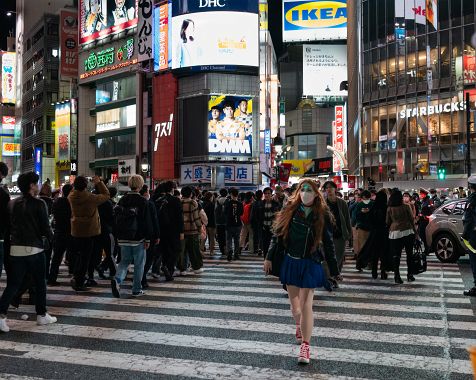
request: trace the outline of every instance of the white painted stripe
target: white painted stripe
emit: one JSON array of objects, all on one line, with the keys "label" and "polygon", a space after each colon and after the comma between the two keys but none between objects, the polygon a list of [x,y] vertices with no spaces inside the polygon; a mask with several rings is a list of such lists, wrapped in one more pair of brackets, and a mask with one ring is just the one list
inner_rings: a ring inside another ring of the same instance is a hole
[{"label": "white painted stripe", "polygon": [[[52,307],[49,312],[56,316],[67,316],[81,318],[90,318],[104,320],[118,321],[125,320],[133,322],[158,324],[163,325],[189,326],[231,330],[278,334],[294,336],[294,326],[290,324],[223,319],[219,318],[211,318],[163,315],[158,316],[154,314],[124,312]],[[422,335],[402,334],[339,328],[337,324],[337,328],[315,327],[313,331],[313,336],[341,339],[346,339],[366,341],[374,341],[378,337],[378,341],[398,344],[403,344],[441,347],[450,348],[450,342],[444,337],[437,335]],[[450,338],[452,347],[464,349],[471,345],[476,345],[476,339]],[[29,312],[34,313],[34,307],[27,305],[20,307],[19,313]]]},{"label": "white painted stripe", "polygon": [[[27,376],[23,376],[14,374],[1,373],[0,375],[2,380],[42,380],[43,378]],[[1,358],[1,353],[0,356]]]},{"label": "white painted stripe", "polygon": [[[160,287],[152,286],[145,292],[149,296],[158,296],[178,298],[183,298],[202,299],[205,297],[209,299],[227,301],[250,302],[254,302],[262,304],[289,304],[288,299],[281,297],[265,297],[240,295],[220,294],[209,292],[206,294],[202,293],[194,293],[182,291],[178,292],[160,290]],[[467,298],[449,298],[438,296],[434,297],[430,296],[387,295],[388,294],[378,294],[378,300],[401,301],[417,302],[438,303],[443,302],[460,304],[470,306],[472,302]],[[372,297],[367,293],[360,293],[342,292],[339,290],[331,293],[325,292],[316,293],[316,299],[321,295],[333,298],[338,302],[342,298],[357,298],[368,299]],[[70,287],[61,286],[48,289],[49,294],[58,294],[58,291],[71,291]],[[104,288],[91,288],[88,294],[104,294]]]},{"label": "white painted stripe", "polygon": [[[201,304],[178,302],[152,301],[144,299],[121,299],[97,297],[92,297],[77,295],[66,295],[50,294],[48,299],[58,301],[67,301],[81,303],[96,303],[106,305],[114,305],[157,308],[157,315],[163,309],[170,309],[203,312],[208,312],[267,316],[282,317],[290,317],[290,311],[286,310],[269,308],[259,308],[253,309],[246,307],[229,305]],[[318,307],[315,313],[315,318],[325,320],[370,323],[394,325],[401,325],[418,326],[440,328],[444,327],[443,321],[438,320],[381,316],[356,314],[321,312]],[[476,324],[469,322],[453,322],[456,324],[460,324],[469,330],[476,330]]]},{"label": "white painted stripe", "polygon": [[[380,304],[360,302],[350,302],[324,301],[319,299],[314,301],[314,305],[319,309],[319,306],[326,307],[333,307],[346,309],[369,310],[388,311],[404,313],[449,314],[451,315],[474,316],[472,308],[446,308],[427,306],[417,306],[386,304]],[[109,298],[105,298],[89,296],[73,296],[61,294],[51,294],[47,297],[51,300],[58,301],[89,302],[103,304],[113,305],[117,304],[117,301]],[[139,306],[156,307],[173,307],[176,303],[181,304],[180,302],[172,301],[154,301],[148,300],[144,302],[138,299],[128,299],[124,300],[120,299],[120,304]],[[249,314],[254,314],[256,310],[279,310],[281,316],[288,315],[288,312],[281,314],[283,309],[257,308],[253,308],[245,306],[229,306],[249,310]],[[197,308],[201,305],[205,306],[205,310],[212,311],[207,309],[214,306],[210,304],[183,303],[186,305],[193,305]],[[161,296],[162,292],[149,289],[148,294],[154,296]],[[255,303],[262,305],[270,304],[266,299],[262,298]],[[201,299],[208,299],[213,298],[208,295],[201,294]],[[247,297],[241,297],[244,302]],[[223,297],[222,300],[227,301],[228,299]],[[248,302],[254,302],[248,299]],[[282,300],[287,302],[287,299]],[[221,307],[222,305],[216,305]]]},{"label": "white painted stripe", "polygon": [[[18,352],[22,355],[14,355],[23,359],[31,359],[59,363],[80,365],[127,370],[142,373],[206,379],[239,379],[250,378],[259,380],[280,379],[327,379],[343,379],[345,378],[298,371],[279,370],[242,365],[233,365],[226,363],[210,362],[141,355],[118,353],[112,353],[104,351],[94,351],[83,349],[66,348],[53,351],[51,346],[7,341],[2,341],[2,347],[14,353]],[[437,367],[441,363],[435,363]]]},{"label": "white painted stripe", "polygon": [[[274,343],[254,341],[185,335],[151,332],[119,329],[56,324],[48,326],[39,327],[32,323],[22,326],[18,322],[18,329],[23,331],[38,332],[54,335],[91,338],[97,339],[144,343],[170,346],[188,349],[201,349],[254,354],[263,354],[288,357],[295,357],[297,349],[295,344]],[[421,356],[402,354],[335,348],[319,347],[319,350],[311,350],[312,359],[364,364],[388,366],[418,370],[425,370],[471,374],[472,370],[467,360],[448,360],[444,358],[429,356]]]}]

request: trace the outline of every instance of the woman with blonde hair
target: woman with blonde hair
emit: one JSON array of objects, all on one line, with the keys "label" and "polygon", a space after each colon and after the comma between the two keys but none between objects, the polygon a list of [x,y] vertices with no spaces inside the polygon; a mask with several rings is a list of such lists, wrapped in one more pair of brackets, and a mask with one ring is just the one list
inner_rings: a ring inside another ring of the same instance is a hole
[{"label": "woman with blonde hair", "polygon": [[296,325],[296,341],[301,344],[298,362],[304,364],[308,364],[310,360],[310,341],[312,333],[314,318],[312,309],[313,305],[314,289],[321,287],[325,284],[326,280],[322,265],[323,260],[327,261],[331,276],[338,277],[339,273],[336,259],[332,233],[333,225],[333,218],[316,182],[309,179],[304,179],[299,184],[294,194],[289,200],[286,208],[277,214],[273,227],[275,236],[274,241],[275,249],[270,249],[264,264],[265,273],[271,273],[273,260],[280,249],[284,252],[284,258],[282,262],[279,275],[281,283],[287,287],[291,309]]}]

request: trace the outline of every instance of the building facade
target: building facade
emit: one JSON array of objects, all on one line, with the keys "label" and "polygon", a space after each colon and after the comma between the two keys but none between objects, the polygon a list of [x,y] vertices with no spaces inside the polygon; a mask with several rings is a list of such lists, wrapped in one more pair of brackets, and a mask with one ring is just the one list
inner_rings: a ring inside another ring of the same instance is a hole
[{"label": "building facade", "polygon": [[[474,110],[476,74],[476,52],[470,41],[475,32],[475,3],[471,1],[451,0],[439,0],[436,26],[415,14],[410,19],[400,14],[404,5],[392,0],[365,0],[360,3],[362,23],[360,28],[362,49],[361,70],[362,76],[361,89],[362,109],[359,141],[361,177],[365,179],[370,178],[378,182],[395,181],[410,181],[416,179],[436,180],[437,167],[444,167],[449,178],[457,179],[466,177],[466,130],[467,124],[465,96],[470,95],[470,107]],[[471,153],[472,168],[476,166],[476,154]],[[473,143],[476,136],[473,125],[470,139]],[[471,112],[471,123],[475,118]]]}]

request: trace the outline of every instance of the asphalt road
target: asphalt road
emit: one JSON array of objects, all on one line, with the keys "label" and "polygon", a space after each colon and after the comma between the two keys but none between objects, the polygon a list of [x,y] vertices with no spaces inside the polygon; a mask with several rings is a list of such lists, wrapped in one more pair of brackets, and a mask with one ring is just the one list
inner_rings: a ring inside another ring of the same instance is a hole
[{"label": "asphalt road", "polygon": [[[49,313],[58,317],[58,324],[42,327],[36,326],[33,306],[22,306],[9,314],[10,333],[0,335],[0,379],[46,378],[51,379],[199,379],[329,379],[351,378],[392,380],[397,379],[471,379],[471,368],[466,348],[476,344],[475,308],[462,293],[468,274],[468,263],[442,265],[430,258],[428,271],[418,276],[415,283],[396,286],[392,280],[371,280],[369,272],[358,273],[354,268],[355,262],[348,260],[344,270],[344,281],[335,292],[317,291],[315,299],[316,326],[311,344],[311,365],[303,367],[296,363],[299,346],[294,344],[294,326],[290,313],[286,294],[276,280],[262,275],[262,258],[244,256],[242,260],[230,263],[215,258],[205,260],[205,274],[176,278],[174,282],[149,280],[151,287],[145,296],[136,299],[130,298],[130,287],[125,286],[121,300],[112,298],[108,281],[103,281],[88,293],[76,294],[68,285],[68,280],[64,267],[61,278],[62,286],[48,289]],[[25,312],[29,317],[28,322],[19,319]],[[5,284],[2,276],[0,287]]]}]

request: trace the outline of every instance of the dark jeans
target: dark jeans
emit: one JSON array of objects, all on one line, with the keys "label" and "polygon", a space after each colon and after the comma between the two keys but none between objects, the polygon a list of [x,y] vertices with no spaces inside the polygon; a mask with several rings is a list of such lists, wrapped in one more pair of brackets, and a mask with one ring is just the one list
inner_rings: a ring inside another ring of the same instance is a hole
[{"label": "dark jeans", "polygon": [[474,283],[474,284],[476,288],[476,255],[475,253],[469,252],[469,258],[472,271]]},{"label": "dark jeans", "polygon": [[64,253],[70,249],[71,243],[71,235],[61,232],[55,232],[54,234],[53,251],[53,255],[50,268],[48,279],[49,281],[53,282],[57,281],[57,279],[59,272],[59,268],[63,259]]},{"label": "dark jeans", "polygon": [[151,268],[157,255],[158,255],[158,247],[155,243],[151,243],[149,247],[146,251],[146,258],[143,272],[142,283],[146,283],[147,281],[147,274]]},{"label": "dark jeans", "polygon": [[46,312],[46,283],[45,279],[46,267],[45,263],[46,263],[44,251],[37,254],[29,256],[10,256],[9,261],[9,272],[7,278],[7,285],[0,299],[0,314],[6,315],[9,305],[22,286],[24,278],[27,274],[31,275],[35,286],[36,294],[36,311],[37,315],[44,315]]},{"label": "dark jeans", "polygon": [[428,255],[429,253],[429,248],[427,244],[426,235],[426,227],[428,226],[428,222],[424,221],[425,222],[420,221],[418,225],[418,234],[421,240],[424,244],[425,250],[425,255]]},{"label": "dark jeans", "polygon": [[105,256],[104,260],[101,262],[100,266],[102,270],[108,269],[110,276],[114,276],[116,272],[116,266],[113,255],[115,250],[115,246],[116,244],[115,239],[112,233],[106,233],[101,234],[98,239],[98,245],[97,249],[99,250],[99,255],[101,258],[101,251],[104,250]]},{"label": "dark jeans", "polygon": [[261,248],[263,252],[265,258],[267,254],[270,246],[271,240],[273,235],[272,234],[271,227],[263,226],[262,231]]},{"label": "dark jeans", "polygon": [[217,240],[221,254],[224,255],[226,254],[226,226],[224,225],[218,225],[216,226]]},{"label": "dark jeans", "polygon": [[415,235],[411,234],[402,238],[396,239],[390,239],[390,245],[394,262],[394,270],[395,274],[399,274],[399,269],[402,249],[405,249],[406,254],[407,268],[407,273],[412,274],[411,258],[413,254]]},{"label": "dark jeans", "polygon": [[4,242],[2,241],[0,241],[0,278],[2,273],[3,268],[4,258]]},{"label": "dark jeans", "polygon": [[74,272],[74,278],[76,286],[80,287],[84,285],[85,278],[91,258],[93,250],[94,244],[94,237],[73,237],[73,244],[75,249]]},{"label": "dark jeans", "polygon": [[[228,254],[228,255],[232,255],[234,251],[235,256],[240,254],[240,244],[241,226],[228,226],[226,229],[226,250]],[[233,248],[234,245],[234,250]]]},{"label": "dark jeans", "polygon": [[197,270],[203,267],[203,259],[200,252],[199,235],[185,235],[184,240],[182,243],[183,249],[179,263],[179,268],[181,272],[186,271],[187,254],[190,261],[193,270]]},{"label": "dark jeans", "polygon": [[[175,270],[175,266],[177,265],[181,251],[180,235],[171,236],[168,234],[162,234],[158,247],[158,253],[157,262],[162,262],[162,266],[166,267],[171,274],[173,274]],[[156,264],[155,269],[155,273],[159,273],[160,268]]]},{"label": "dark jeans", "polygon": [[260,248],[261,250],[262,236],[262,226],[260,225],[253,225],[253,243],[254,247],[253,248],[255,253],[257,253]]}]

